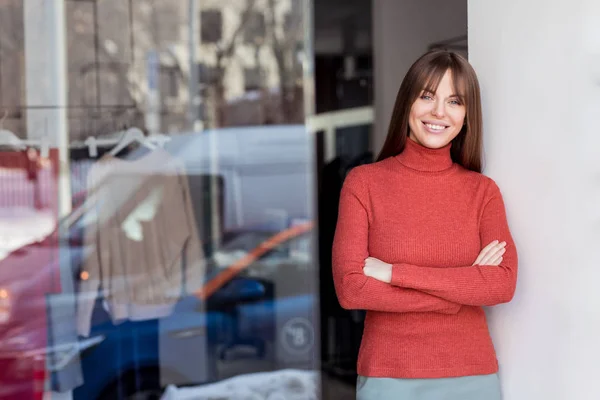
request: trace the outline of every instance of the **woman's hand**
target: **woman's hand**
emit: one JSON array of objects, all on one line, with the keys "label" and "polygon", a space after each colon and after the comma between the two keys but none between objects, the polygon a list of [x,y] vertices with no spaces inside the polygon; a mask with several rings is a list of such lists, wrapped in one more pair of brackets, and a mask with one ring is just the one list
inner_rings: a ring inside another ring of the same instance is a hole
[{"label": "woman's hand", "polygon": [[[502,262],[505,251],[506,242],[501,242],[495,240],[482,249],[479,255],[473,265],[488,265],[497,266]],[[386,283],[390,283],[392,276],[392,264],[387,263],[373,257],[368,257],[363,268],[363,272],[365,275]]]},{"label": "woman's hand", "polygon": [[500,244],[498,240],[495,240],[482,249],[479,255],[473,265],[490,265],[497,266],[502,262],[505,251],[506,242],[500,242]]},{"label": "woman's hand", "polygon": [[373,257],[369,257],[365,260],[365,264],[363,268],[363,271],[365,275],[386,283],[390,283],[392,278],[392,264],[389,264],[382,261]]}]

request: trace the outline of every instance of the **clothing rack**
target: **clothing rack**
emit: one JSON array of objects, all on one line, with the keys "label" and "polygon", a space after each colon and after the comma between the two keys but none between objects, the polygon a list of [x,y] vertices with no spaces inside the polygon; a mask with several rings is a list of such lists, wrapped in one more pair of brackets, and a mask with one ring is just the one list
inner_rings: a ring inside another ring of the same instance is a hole
[{"label": "clothing rack", "polygon": [[109,147],[116,146],[113,151],[117,152],[131,144],[136,142],[149,148],[154,149],[157,147],[162,147],[172,139],[164,134],[153,134],[146,137],[140,128],[131,127],[124,131],[115,132],[115,136],[118,135],[118,137],[101,138],[97,138],[93,136],[88,137],[84,142],[77,142],[73,143],[68,147],[73,148],[82,148],[87,147],[89,152],[89,157],[98,157],[98,147]]},{"label": "clothing rack", "polygon": [[[69,145],[69,148],[77,148],[88,147],[90,157],[97,157],[98,153],[98,147],[106,147],[117,146],[121,144],[123,148],[132,143],[137,142],[150,148],[162,147],[172,138],[163,134],[153,134],[145,137],[143,133],[139,128],[129,128],[119,138],[102,138],[90,137],[83,142],[75,142]],[[28,147],[35,147],[40,149],[40,157],[48,158],[50,147],[50,142],[47,136],[37,139],[20,139],[16,134],[9,130],[5,129],[0,129],[0,147],[3,146],[20,149],[24,149]]]}]

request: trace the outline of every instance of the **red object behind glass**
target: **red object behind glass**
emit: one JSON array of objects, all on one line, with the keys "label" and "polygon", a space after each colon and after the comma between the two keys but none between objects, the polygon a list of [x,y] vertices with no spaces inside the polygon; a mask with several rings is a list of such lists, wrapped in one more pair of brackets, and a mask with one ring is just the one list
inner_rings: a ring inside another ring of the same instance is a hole
[{"label": "red object behind glass", "polygon": [[[44,382],[46,377],[44,352],[47,345],[46,294],[60,292],[60,279],[57,268],[49,268],[58,261],[58,249],[51,236],[43,241],[28,244],[9,253],[0,263],[0,400],[37,400],[43,397]],[[0,152],[0,207],[8,210],[25,209],[50,213],[56,222],[58,215],[58,190],[57,186],[58,168],[58,151],[52,148],[48,158],[42,158],[34,148],[24,151],[12,151]],[[18,221],[13,228],[18,233]]]}]

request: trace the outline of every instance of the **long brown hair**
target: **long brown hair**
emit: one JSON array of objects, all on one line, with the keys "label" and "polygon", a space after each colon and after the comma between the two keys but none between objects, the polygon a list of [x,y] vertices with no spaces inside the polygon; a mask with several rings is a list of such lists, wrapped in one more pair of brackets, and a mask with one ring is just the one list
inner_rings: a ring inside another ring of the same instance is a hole
[{"label": "long brown hair", "polygon": [[409,136],[409,115],[413,104],[424,89],[434,93],[447,70],[451,71],[455,92],[461,95],[461,99],[466,108],[465,125],[453,141],[451,149],[451,156],[453,161],[472,171],[481,172],[482,168],[482,118],[480,88],[475,71],[465,58],[455,53],[444,50],[433,50],[423,55],[411,66],[399,88],[386,140],[381,151],[377,157],[377,161],[400,154],[404,149]]}]

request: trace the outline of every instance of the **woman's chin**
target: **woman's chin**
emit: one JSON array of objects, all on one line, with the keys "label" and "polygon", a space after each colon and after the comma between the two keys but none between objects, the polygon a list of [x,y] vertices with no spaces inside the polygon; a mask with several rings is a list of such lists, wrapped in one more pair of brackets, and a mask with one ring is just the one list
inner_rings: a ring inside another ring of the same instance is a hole
[{"label": "woman's chin", "polygon": [[417,137],[415,141],[420,144],[424,147],[431,149],[439,149],[444,147],[452,141],[446,135],[436,134],[429,134],[421,135]]}]

